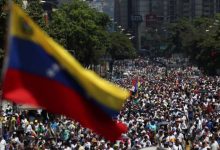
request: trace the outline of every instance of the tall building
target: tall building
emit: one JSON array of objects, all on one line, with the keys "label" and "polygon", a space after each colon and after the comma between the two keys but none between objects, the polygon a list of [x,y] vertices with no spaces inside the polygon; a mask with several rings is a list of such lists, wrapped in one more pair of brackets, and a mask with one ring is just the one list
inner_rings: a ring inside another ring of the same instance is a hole
[{"label": "tall building", "polygon": [[216,6],[215,4],[216,8],[216,13],[220,13],[220,0],[216,0]]},{"label": "tall building", "polygon": [[170,9],[169,12],[171,17],[170,22],[175,22],[177,19],[185,17],[185,18],[192,19],[199,17],[210,17],[215,16],[213,15],[217,13],[220,11],[219,7],[220,8],[219,0],[169,0]]},{"label": "tall building", "polygon": [[220,13],[220,0],[115,0],[115,21],[124,28],[130,30],[134,31],[136,34],[136,49],[141,49],[140,42],[140,36],[144,34],[150,28],[154,28],[157,32],[159,28],[163,28],[164,24],[174,22],[181,18],[185,18],[192,19],[199,17],[213,17],[216,13]]},{"label": "tall building", "polygon": [[122,26],[127,29],[129,28],[128,21],[128,17],[130,16],[128,9],[129,11],[129,5],[128,5],[130,0],[115,0],[114,5],[114,21],[118,23],[117,24],[121,25]]},{"label": "tall building", "polygon": [[110,18],[114,18],[114,1],[112,0],[86,0],[92,8],[94,8],[100,12],[103,12],[107,14],[107,16],[108,14]]}]

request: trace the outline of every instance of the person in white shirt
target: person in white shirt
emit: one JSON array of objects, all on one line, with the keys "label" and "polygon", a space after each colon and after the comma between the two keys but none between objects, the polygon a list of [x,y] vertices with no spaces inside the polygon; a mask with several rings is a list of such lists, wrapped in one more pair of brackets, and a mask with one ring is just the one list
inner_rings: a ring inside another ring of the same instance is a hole
[{"label": "person in white shirt", "polygon": [[71,150],[71,148],[67,146],[64,150]]},{"label": "person in white shirt", "polygon": [[163,150],[173,150],[169,147],[169,143],[165,142],[164,144],[164,148],[161,149]]},{"label": "person in white shirt", "polygon": [[178,129],[177,132],[176,138],[179,140],[180,144],[182,144],[184,137],[184,136]]},{"label": "person in white shirt", "polygon": [[218,143],[214,137],[212,137],[211,150],[218,150],[220,148]]},{"label": "person in white shirt", "polygon": [[208,146],[206,142],[204,142],[203,141],[201,150],[208,150]]},{"label": "person in white shirt", "polygon": [[5,150],[6,146],[6,140],[5,142],[4,138],[0,137],[0,150]]},{"label": "person in white shirt", "polygon": [[175,143],[174,145],[173,143],[173,148],[171,149],[176,150],[183,150],[182,145],[180,143],[178,139],[177,139]]},{"label": "person in white shirt", "polygon": [[26,133],[31,133],[32,132],[32,128],[31,124],[29,124],[26,129]]}]

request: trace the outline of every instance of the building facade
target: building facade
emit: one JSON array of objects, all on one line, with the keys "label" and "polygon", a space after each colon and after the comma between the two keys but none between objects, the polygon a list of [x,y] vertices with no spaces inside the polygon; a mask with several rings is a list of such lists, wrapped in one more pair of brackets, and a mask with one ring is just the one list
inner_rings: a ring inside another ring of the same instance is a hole
[{"label": "building facade", "polygon": [[112,0],[85,0],[89,3],[90,7],[94,8],[100,12],[106,13],[110,18],[114,18],[114,1]]},{"label": "building facade", "polygon": [[130,6],[128,5],[130,0],[115,0],[114,3],[114,21],[118,24],[122,26],[127,29],[129,28],[129,21],[128,19],[131,14],[129,14],[129,10],[128,12]]},{"label": "building facade", "polygon": [[183,18],[187,18],[191,20],[200,17],[213,17],[216,13],[220,13],[220,0],[115,0],[115,16],[114,20],[125,29],[134,31],[136,38],[135,37],[136,43],[136,48],[139,49],[141,48],[140,43],[140,37],[145,34],[146,31],[150,28],[156,29],[156,31],[163,27],[165,24],[175,22],[179,20],[177,19]]}]

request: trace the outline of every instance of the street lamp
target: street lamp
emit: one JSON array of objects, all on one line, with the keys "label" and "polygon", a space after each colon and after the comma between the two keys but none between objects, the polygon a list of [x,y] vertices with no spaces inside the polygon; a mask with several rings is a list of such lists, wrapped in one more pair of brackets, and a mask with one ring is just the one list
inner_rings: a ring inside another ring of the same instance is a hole
[{"label": "street lamp", "polygon": [[125,29],[123,28],[119,31],[122,33]]},{"label": "street lamp", "polygon": [[132,36],[128,38],[130,39],[130,40],[134,38],[136,36]]},{"label": "street lamp", "polygon": [[52,7],[52,12],[54,12],[58,10],[59,9],[53,8]]},{"label": "street lamp", "polygon": [[46,1],[42,0],[39,2],[42,3],[46,3]]}]

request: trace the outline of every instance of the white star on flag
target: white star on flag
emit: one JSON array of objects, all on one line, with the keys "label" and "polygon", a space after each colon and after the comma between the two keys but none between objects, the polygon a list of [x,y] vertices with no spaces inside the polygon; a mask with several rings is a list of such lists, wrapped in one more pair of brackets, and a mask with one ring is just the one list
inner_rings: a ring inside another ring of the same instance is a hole
[{"label": "white star on flag", "polygon": [[53,64],[51,67],[46,70],[46,72],[47,76],[51,78],[55,76],[60,70],[60,68],[58,64]]}]

